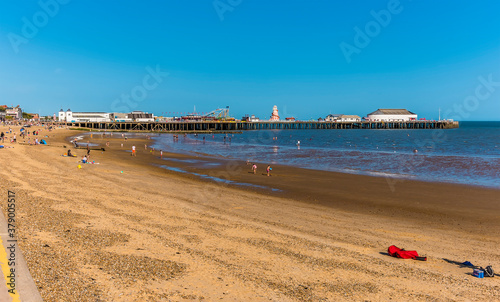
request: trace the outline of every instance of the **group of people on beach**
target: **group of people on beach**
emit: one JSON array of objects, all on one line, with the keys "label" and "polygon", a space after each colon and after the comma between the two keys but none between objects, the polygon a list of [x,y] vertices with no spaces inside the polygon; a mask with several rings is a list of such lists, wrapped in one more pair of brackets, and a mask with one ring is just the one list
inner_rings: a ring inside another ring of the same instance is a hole
[{"label": "group of people on beach", "polygon": [[[38,136],[40,130],[28,131],[23,127],[21,127],[20,130],[19,135],[20,139],[24,139],[22,143],[26,143],[30,145],[38,145],[42,143],[45,144],[45,142],[43,142],[37,138],[35,138],[32,140],[30,136]],[[18,136],[16,132],[13,132],[12,128],[9,127],[8,131],[4,132],[2,131],[0,134],[0,140],[3,144],[7,139],[7,142],[14,143],[18,143]],[[28,139],[27,143],[26,141],[26,136]],[[8,137],[7,134],[11,134]]]},{"label": "group of people on beach", "polygon": [[[13,134],[10,139],[11,144],[12,143],[16,143],[17,141],[16,133],[13,133]],[[7,138],[5,133],[3,132],[1,132],[0,137],[2,141],[3,144],[5,142],[5,138]],[[12,130],[10,129],[8,130],[10,131],[6,133],[12,133]]]},{"label": "group of people on beach", "polygon": [[[266,169],[267,176],[271,176],[271,173],[272,169],[270,165],[268,165]],[[257,172],[257,166],[254,162],[252,165],[252,170],[253,174],[256,174]],[[249,163],[251,162],[247,161],[247,165],[251,164]]]}]

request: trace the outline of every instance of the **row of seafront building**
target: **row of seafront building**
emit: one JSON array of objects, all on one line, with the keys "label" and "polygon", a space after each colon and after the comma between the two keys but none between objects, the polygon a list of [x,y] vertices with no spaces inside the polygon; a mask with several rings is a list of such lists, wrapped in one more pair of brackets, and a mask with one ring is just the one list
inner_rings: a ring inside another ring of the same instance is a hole
[{"label": "row of seafront building", "polygon": [[180,118],[158,118],[152,114],[139,111],[127,113],[81,112],[63,111],[59,111],[59,121],[71,126],[84,127],[95,129],[113,130],[165,132],[172,131],[219,131],[281,129],[445,129],[458,127],[458,122],[448,121],[433,121],[417,120],[417,115],[405,109],[379,109],[369,114],[363,120],[359,116],[349,115],[331,115],[326,118],[315,121],[299,121],[292,118],[280,119],[276,105],[269,120],[248,120],[244,118],[238,120],[226,116],[228,110],[224,110],[224,118],[217,118],[206,119],[205,116],[191,115]]},{"label": "row of seafront building", "polygon": [[[213,114],[209,119],[207,115],[190,115],[177,118],[175,117],[156,117],[151,113],[147,113],[140,111],[135,111],[127,113],[89,112],[74,112],[69,109],[65,111],[61,109],[57,117],[58,122],[157,122],[197,122],[215,120],[238,121],[227,116],[228,109],[224,109],[224,115],[219,115],[217,119]],[[358,115],[330,114],[323,118],[316,119],[319,122],[359,122],[363,121],[382,122],[395,122],[418,121],[418,115],[406,109],[379,109],[362,118]],[[282,120],[279,116],[277,106],[274,106],[269,120],[261,120],[253,115],[242,117],[241,121],[246,122],[299,122],[293,117],[288,117]],[[4,120],[8,117],[14,120],[19,120],[23,118],[23,112],[19,106],[13,107],[8,107],[4,105],[0,109],[0,120]],[[56,120],[56,114],[53,119]],[[38,119],[37,115],[34,119]],[[426,120],[421,118],[420,120]]]},{"label": "row of seafront building", "polygon": [[38,121],[41,119],[40,118],[39,114],[35,113],[30,113],[24,112],[20,106],[20,105],[15,106],[1,105],[0,106],[0,121],[4,122],[5,121],[22,121],[20,120],[28,121],[26,120],[34,121]]},{"label": "row of seafront building", "polygon": [[[379,109],[371,113],[367,114],[367,116],[362,118],[358,115],[330,114],[325,117],[327,118],[320,118],[316,120],[319,122],[355,122],[368,121],[383,122],[381,121],[390,122],[394,122],[417,121],[418,115],[406,109]],[[283,121],[280,117],[278,111],[277,106],[273,106],[273,111],[270,117],[269,121],[275,122],[279,121]],[[242,118],[243,121],[250,122],[262,122],[268,120],[261,120],[253,115],[249,116],[247,115]],[[286,117],[284,121],[290,122],[294,122],[297,120],[293,117]]]},{"label": "row of seafront building", "polygon": [[[197,122],[207,120],[206,116],[195,115],[185,116],[179,119],[160,117],[156,117],[151,113],[147,113],[140,111],[134,111],[130,113],[117,113],[95,112],[73,112],[69,109],[65,111],[61,109],[58,118],[59,122],[147,122],[162,121],[166,122],[179,121],[186,121]],[[379,109],[370,113],[363,119],[356,115],[331,114],[323,118],[319,118],[317,122],[348,122],[373,121],[416,121],[418,115],[405,109]],[[285,118],[285,120],[280,119],[278,112],[277,106],[274,106],[269,121],[274,122],[284,121],[287,122],[294,122],[297,120],[292,117]],[[245,116],[241,120],[247,122],[260,122],[253,114],[251,117]],[[224,120],[228,120],[228,116],[225,116]]]}]

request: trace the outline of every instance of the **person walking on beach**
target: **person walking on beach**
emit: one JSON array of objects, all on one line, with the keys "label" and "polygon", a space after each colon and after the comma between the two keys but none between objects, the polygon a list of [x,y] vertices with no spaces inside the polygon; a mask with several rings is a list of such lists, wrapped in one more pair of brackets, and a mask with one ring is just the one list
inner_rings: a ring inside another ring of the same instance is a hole
[{"label": "person walking on beach", "polygon": [[161,149],[160,151],[160,156],[161,160],[163,156],[163,153]]},{"label": "person walking on beach", "polygon": [[136,156],[136,148],[134,144],[132,147],[132,156]]},{"label": "person walking on beach", "polygon": [[270,174],[272,169],[270,165],[268,165],[266,170],[267,172],[267,176],[271,176],[271,174]]},{"label": "person walking on beach", "polygon": [[0,137],[2,141],[3,143],[5,138],[5,133],[3,132],[1,132]]},{"label": "person walking on beach", "polygon": [[253,174],[256,174],[257,169],[257,165],[255,164],[253,164],[252,167]]}]

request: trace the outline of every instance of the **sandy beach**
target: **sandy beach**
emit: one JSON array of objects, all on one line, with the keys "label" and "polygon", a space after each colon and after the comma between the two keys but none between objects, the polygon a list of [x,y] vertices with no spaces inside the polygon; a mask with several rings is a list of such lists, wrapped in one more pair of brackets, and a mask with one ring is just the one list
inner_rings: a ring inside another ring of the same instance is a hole
[{"label": "sandy beach", "polygon": [[[478,187],[404,180],[390,185],[385,178],[301,169],[285,166],[273,166],[272,177],[263,175],[266,163],[258,163],[259,170],[256,176],[245,162],[202,158],[213,165],[187,165],[185,161],[199,158],[165,152],[160,160],[158,150],[144,149],[147,139],[123,139],[117,133],[112,137],[93,136],[90,141],[106,151],[91,150],[89,159],[99,164],[78,163],[87,150],[74,148],[67,138],[80,132],[66,129],[44,130],[36,128],[49,145],[27,145],[18,137],[18,143],[5,143],[8,148],[0,149],[1,205],[5,214],[8,189],[17,193],[19,242],[33,277],[44,301],[387,301],[500,301],[500,191]],[[428,257],[427,261],[404,260],[387,256],[387,249],[392,244]],[[472,276],[472,268],[459,265],[467,260],[478,266],[491,265],[497,272],[496,277],[480,279]],[[195,175],[164,169],[160,165],[262,187],[229,185],[201,179]],[[133,144],[138,148],[136,158],[128,152]],[[69,148],[78,157],[63,157]],[[17,134],[19,127],[12,127]]]}]

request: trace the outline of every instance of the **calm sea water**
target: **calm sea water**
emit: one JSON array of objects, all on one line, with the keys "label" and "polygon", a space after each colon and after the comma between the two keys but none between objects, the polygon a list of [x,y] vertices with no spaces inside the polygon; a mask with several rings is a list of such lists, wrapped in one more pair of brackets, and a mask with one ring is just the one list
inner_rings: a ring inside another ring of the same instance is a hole
[{"label": "calm sea water", "polygon": [[429,181],[458,183],[500,188],[500,122],[462,122],[459,129],[439,130],[272,130],[246,131],[241,134],[188,135],[182,136],[176,141],[171,134],[162,134],[155,137],[155,148],[173,152],[230,158],[254,161],[266,164],[281,164],[306,168],[351,173],[415,179]]}]

